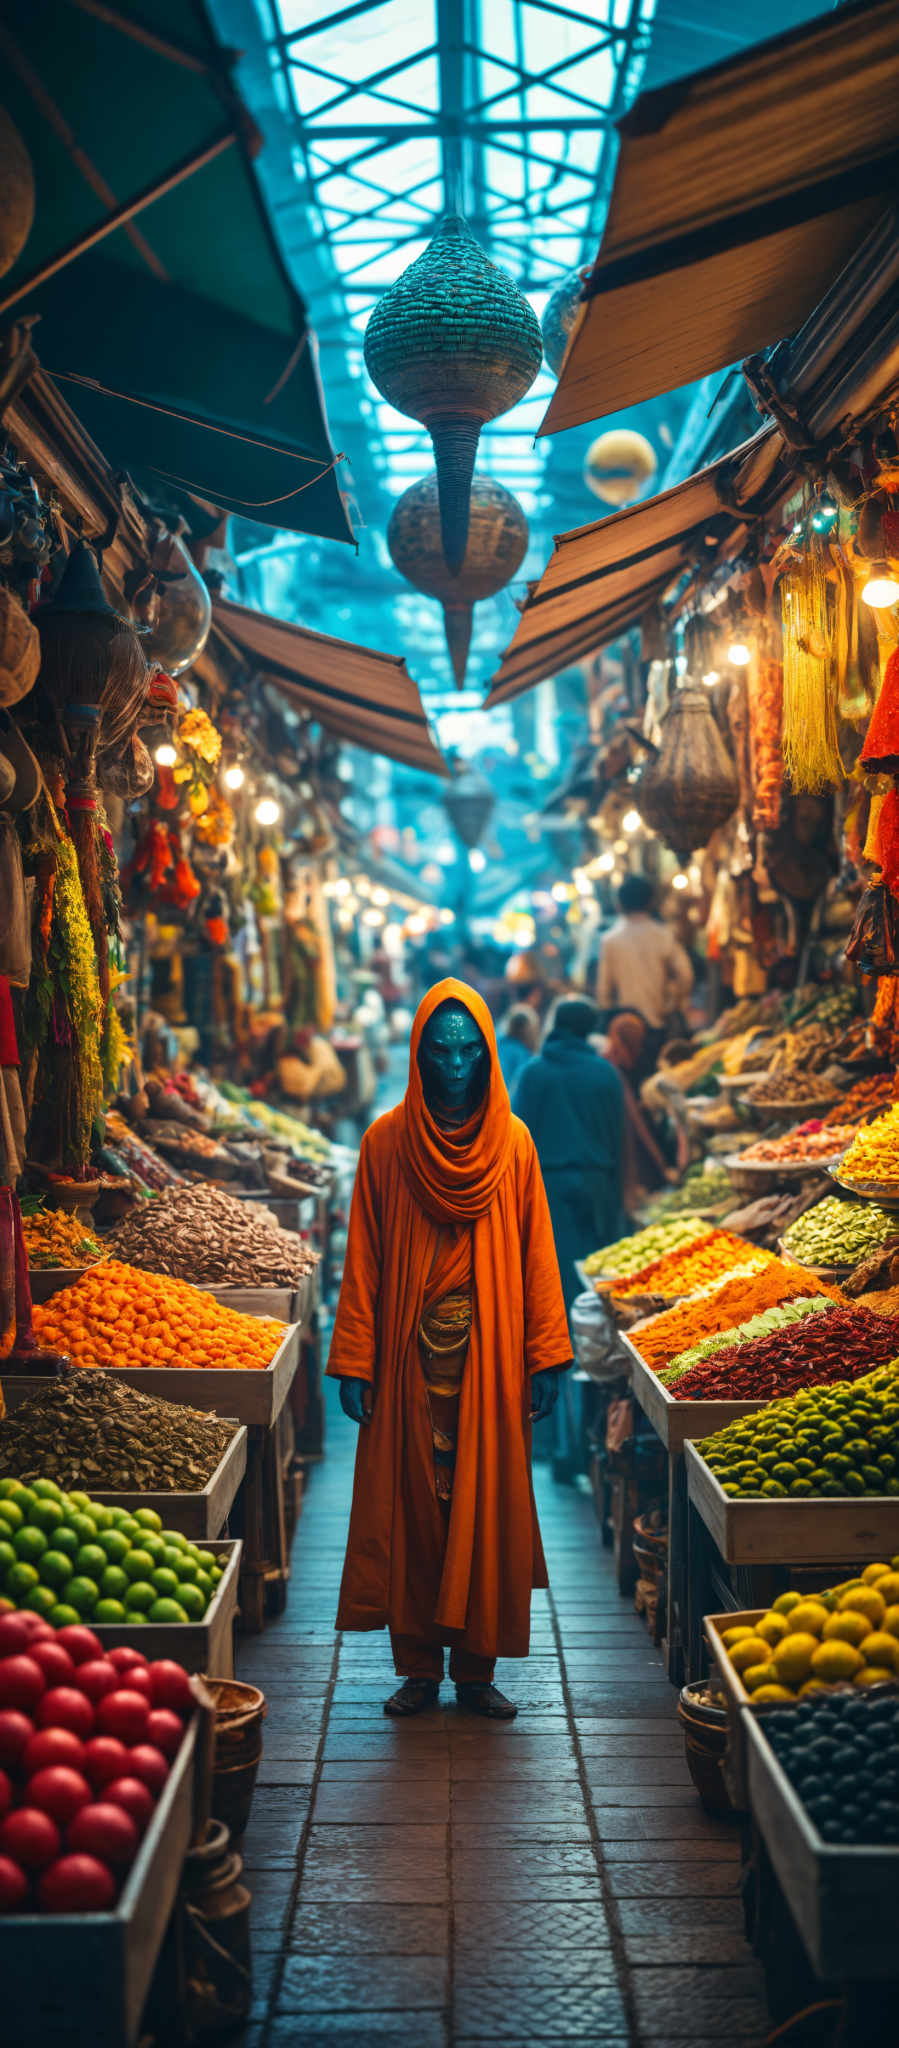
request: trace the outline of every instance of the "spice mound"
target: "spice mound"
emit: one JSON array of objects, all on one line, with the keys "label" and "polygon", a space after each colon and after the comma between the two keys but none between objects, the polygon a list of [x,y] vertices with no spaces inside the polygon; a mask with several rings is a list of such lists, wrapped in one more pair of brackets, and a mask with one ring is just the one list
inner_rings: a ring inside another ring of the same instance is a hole
[{"label": "spice mound", "polygon": [[738,1166],[816,1163],[836,1159],[855,1134],[853,1128],[835,1124],[823,1126],[819,1123],[813,1123],[774,1139],[760,1139],[743,1150],[738,1157]]},{"label": "spice mound", "polygon": [[776,1107],[833,1101],[836,1091],[820,1074],[810,1073],[804,1068],[788,1067],[764,1078],[748,1089],[747,1100],[754,1105]]},{"label": "spice mound", "polygon": [[35,1269],[58,1267],[70,1268],[90,1265],[102,1257],[102,1247],[76,1215],[62,1210],[50,1210],[23,1217],[23,1233],[30,1268]]},{"label": "spice mound", "polygon": [[590,1254],[583,1263],[587,1275],[630,1276],[649,1263],[676,1249],[708,1235],[708,1224],[696,1215],[686,1215],[670,1221],[649,1226],[631,1236],[615,1241]]},{"label": "spice mound", "polygon": [[76,1365],[86,1367],[263,1369],[268,1366],[285,1335],[284,1323],[240,1314],[178,1279],[148,1273],[114,1260],[89,1270],[74,1286],[60,1291],[46,1305],[34,1309],[34,1330],[41,1344],[70,1356]]},{"label": "spice mound", "polygon": [[668,1389],[676,1400],[769,1401],[807,1386],[858,1378],[878,1364],[887,1364],[899,1355],[899,1317],[876,1318],[857,1307],[842,1309],[834,1305],[826,1315],[810,1315],[792,1327],[782,1328],[753,1340],[721,1346],[713,1355],[684,1372],[671,1376]]},{"label": "spice mound", "polygon": [[114,1256],[140,1268],[201,1284],[244,1287],[259,1286],[293,1286],[316,1264],[316,1255],[296,1232],[282,1231],[270,1216],[214,1188],[182,1184],[128,1215],[107,1240]]},{"label": "spice mound", "polygon": [[899,1366],[893,1362],[855,1380],[808,1388],[780,1399],[703,1440],[700,1454],[730,1497],[844,1496],[899,1496]]},{"label": "spice mound", "polygon": [[668,1364],[676,1355],[707,1336],[743,1322],[756,1313],[798,1296],[827,1295],[838,1302],[844,1300],[837,1290],[819,1282],[804,1269],[787,1261],[772,1260],[764,1271],[724,1281],[721,1286],[694,1301],[686,1301],[633,1328],[630,1334],[646,1363],[655,1369]]},{"label": "spice mound", "polygon": [[71,1373],[47,1381],[40,1392],[0,1423],[0,1475],[29,1483],[39,1478],[52,1479],[65,1491],[75,1488],[112,1492],[201,1491],[212,1476],[235,1432],[233,1423],[135,1391],[104,1371],[87,1375]]},{"label": "spice mound", "polygon": [[812,1267],[851,1266],[899,1236],[899,1218],[874,1204],[843,1200],[835,1196],[828,1196],[800,1216],[783,1235],[784,1250],[800,1262]]},{"label": "spice mound", "polygon": [[870,1124],[859,1129],[841,1163],[839,1179],[852,1183],[874,1183],[899,1189],[899,1104],[896,1104]]},{"label": "spice mound", "polygon": [[616,1285],[615,1295],[624,1299],[633,1294],[649,1293],[672,1297],[691,1296],[704,1287],[716,1283],[749,1260],[760,1271],[770,1259],[770,1254],[756,1251],[738,1236],[724,1230],[714,1230],[704,1237],[652,1261]]},{"label": "spice mound", "polygon": [[795,1298],[759,1312],[741,1323],[710,1334],[674,1357],[669,1366],[659,1370],[658,1375],[663,1384],[673,1392],[676,1384],[696,1366],[726,1348],[746,1344],[800,1321],[806,1317],[832,1311],[834,1304],[822,1295]]}]

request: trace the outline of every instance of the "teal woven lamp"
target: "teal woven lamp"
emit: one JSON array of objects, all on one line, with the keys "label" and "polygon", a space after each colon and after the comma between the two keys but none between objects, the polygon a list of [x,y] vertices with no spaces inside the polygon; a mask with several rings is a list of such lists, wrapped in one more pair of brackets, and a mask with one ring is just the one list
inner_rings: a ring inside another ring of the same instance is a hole
[{"label": "teal woven lamp", "polygon": [[542,361],[541,327],[530,305],[509,275],[489,260],[459,215],[446,215],[424,252],[381,297],[369,320],[364,339],[365,364],[378,391],[395,409],[427,426],[435,452],[443,551],[450,575],[459,575],[466,552],[471,484],[481,427],[516,404],[533,382]]},{"label": "teal woven lamp", "polygon": [[457,687],[463,687],[471,638],[474,604],[497,594],[515,574],[527,552],[529,533],[526,517],[514,494],[487,476],[477,475],[472,479],[467,543],[459,574],[450,574],[442,543],[437,474],[432,473],[411,486],[397,501],[387,528],[387,546],[397,569],[415,588],[442,603],[447,644]]}]

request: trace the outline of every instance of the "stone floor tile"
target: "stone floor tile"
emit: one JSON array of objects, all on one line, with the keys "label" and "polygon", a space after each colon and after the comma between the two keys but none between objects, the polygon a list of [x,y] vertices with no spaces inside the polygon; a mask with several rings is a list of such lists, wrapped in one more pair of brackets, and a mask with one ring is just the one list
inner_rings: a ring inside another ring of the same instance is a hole
[{"label": "stone floor tile", "polygon": [[390,1905],[363,1901],[354,1902],[349,1917],[335,1911],[335,1901],[317,1902],[303,1898],[300,1902],[289,1935],[288,1953],[334,1957],[364,1955],[403,1956],[420,1955],[445,1957],[449,1950],[450,1930],[448,1916],[443,1906],[403,1903]]},{"label": "stone floor tile", "polygon": [[517,1985],[496,1982],[492,1975],[469,1978],[455,1984],[454,2031],[456,2040],[467,2041],[479,2036],[501,2040],[529,2036],[533,2043],[555,2038],[622,2042],[628,2037],[621,1993],[611,1981],[561,1984],[548,1984],[530,1978],[524,1960]]},{"label": "stone floor tile", "polygon": [[683,1899],[687,1897],[720,1899],[738,1896],[739,1874],[737,1868],[712,1861],[680,1861],[676,1863],[664,1863],[652,1858],[650,1851],[648,1860],[637,1862],[629,1859],[607,1864],[607,1877],[615,1898]]},{"label": "stone floor tile", "polygon": [[346,2042],[349,2048],[447,2048],[448,2040],[447,2022],[442,2014],[416,2013],[412,2030],[405,2021],[399,2021],[396,2013],[372,2013],[364,2008],[356,2011],[331,2012],[324,2031],[321,2012],[315,2011],[306,2014],[277,2012],[273,2026],[264,2035],[264,2048],[294,2048],[294,2044],[315,2044],[315,2048],[330,2048],[330,2044]]},{"label": "stone floor tile", "polygon": [[448,1778],[432,1784],[426,1781],[365,1783],[355,1780],[320,1784],[315,1794],[314,1824],[367,1824],[381,1826],[445,1822],[449,1818],[450,1796]]},{"label": "stone floor tile", "polygon": [[309,1899],[331,1899],[335,1912],[354,1899],[417,1903],[423,1898],[438,1904],[448,1901],[446,1828],[373,1829],[331,1826],[311,1829],[302,1878],[301,1903]]},{"label": "stone floor tile", "polygon": [[596,1865],[590,1844],[520,1842],[507,1854],[500,1848],[481,1847],[476,1850],[454,1850],[452,1864],[453,1895],[459,1899],[501,1896],[509,1901],[519,1899],[554,1900],[589,1896],[596,1892],[597,1880]]},{"label": "stone floor tile", "polygon": [[383,2012],[418,2014],[421,2010],[443,2010],[447,2003],[449,1970],[447,1958],[425,1954],[399,1955],[347,1954],[337,1957],[293,1954],[287,1957],[277,2002],[277,2013],[319,2011],[323,2018],[344,2010],[363,2011],[368,2015]]},{"label": "stone floor tile", "polygon": [[572,1949],[572,1969],[599,1948],[607,1949],[611,1937],[598,1886],[590,1897],[559,1902],[526,1900],[516,1902],[513,1914],[503,1900],[457,1900],[454,1917],[455,1939],[460,1952],[480,1948],[489,1955],[491,1968],[511,1959],[512,1967],[520,1967],[522,1957],[539,1957],[542,1952],[557,1954]]},{"label": "stone floor tile", "polygon": [[407,1756],[390,1758],[348,1759],[342,1761],[324,1759],[320,1771],[320,1783],[331,1784],[349,1780],[372,1783],[382,1782],[403,1785],[448,1781],[450,1776],[450,1762],[448,1750],[415,1758]]}]

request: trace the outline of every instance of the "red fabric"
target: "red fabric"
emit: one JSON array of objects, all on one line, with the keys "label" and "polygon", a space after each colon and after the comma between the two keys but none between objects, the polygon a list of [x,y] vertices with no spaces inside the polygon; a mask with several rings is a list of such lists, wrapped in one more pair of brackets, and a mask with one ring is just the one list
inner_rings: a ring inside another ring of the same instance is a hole
[{"label": "red fabric", "polygon": [[859,759],[871,771],[899,772],[899,647],[890,654],[885,668],[881,686]]},{"label": "red fabric", "polygon": [[7,977],[0,975],[0,1067],[19,1066],[19,1058],[10,985]]},{"label": "red fabric", "polygon": [[883,881],[894,897],[899,897],[899,795],[894,787],[888,793],[883,803],[878,820],[878,857],[881,865]]},{"label": "red fabric", "polygon": [[[570,1360],[570,1343],[547,1203],[532,1138],[511,1110],[498,1065],[492,1021],[481,999],[462,983],[444,981],[425,998],[414,1021],[408,1091],[401,1106],[378,1120],[363,1138],[351,1213],[344,1273],[328,1367],[330,1376],[362,1378],[373,1387],[372,1420],[360,1428],[350,1529],[337,1626],[348,1630],[389,1626],[398,1636],[444,1640],[484,1658],[527,1654],[531,1587],[548,1583],[530,1478],[529,1374]],[[453,1147],[427,1113],[416,1060],[421,1030],[438,1003],[451,997],[464,1003],[484,1034],[490,1054],[490,1078],[484,1108],[471,1122],[469,1142]],[[430,1422],[417,1333],[425,1304],[465,1279],[470,1263],[473,1302],[472,1330],[460,1396],[457,1458],[448,1520],[436,1498]]]}]

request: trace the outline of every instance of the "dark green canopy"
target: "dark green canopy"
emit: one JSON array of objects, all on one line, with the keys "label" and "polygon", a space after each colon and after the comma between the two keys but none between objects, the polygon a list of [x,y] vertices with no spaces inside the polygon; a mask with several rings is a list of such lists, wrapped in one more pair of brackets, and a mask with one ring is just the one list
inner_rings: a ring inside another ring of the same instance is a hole
[{"label": "dark green canopy", "polygon": [[36,219],[19,263],[0,282],[0,315],[41,314],[33,339],[39,358],[112,462],[145,468],[223,506],[275,526],[351,541],[303,302],[287,276],[251,165],[260,140],[230,81],[231,54],[217,45],[200,0],[146,0],[139,10],[95,0],[7,0],[0,14],[1,95],[31,154],[37,189]]}]

